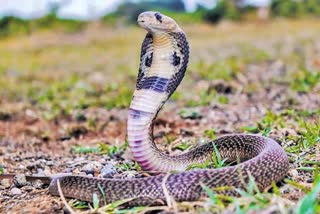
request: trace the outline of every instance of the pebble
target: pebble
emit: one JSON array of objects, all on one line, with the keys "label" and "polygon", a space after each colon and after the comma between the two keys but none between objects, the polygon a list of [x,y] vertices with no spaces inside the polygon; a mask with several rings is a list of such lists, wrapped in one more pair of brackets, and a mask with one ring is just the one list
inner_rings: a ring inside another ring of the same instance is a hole
[{"label": "pebble", "polygon": [[28,181],[27,183],[26,176],[23,174],[17,174],[14,178],[14,182],[15,186],[20,187],[27,185]]},{"label": "pebble", "polygon": [[112,178],[113,176],[117,171],[114,165],[110,163],[108,163],[104,166],[103,166],[100,172],[100,176],[104,178]]},{"label": "pebble", "polygon": [[86,174],[94,174],[96,172],[100,172],[101,168],[102,168],[102,164],[97,161],[92,161],[94,162],[91,162],[87,164],[82,167],[81,171],[86,172]]},{"label": "pebble", "polygon": [[19,195],[23,192],[18,188],[13,188],[10,190],[10,194],[13,195]]},{"label": "pebble", "polygon": [[32,186],[25,186],[20,189],[26,192],[30,192],[34,190],[34,187]]},{"label": "pebble", "polygon": [[108,162],[103,158],[99,159],[98,162],[102,164],[106,164]]},{"label": "pebble", "polygon": [[122,179],[132,179],[136,177],[137,173],[136,171],[125,171],[121,176]]},{"label": "pebble", "polygon": [[42,189],[44,185],[44,183],[40,180],[39,179],[32,182],[33,187],[34,187],[38,189]]},{"label": "pebble", "polygon": [[10,187],[11,186],[10,181],[9,179],[4,179],[2,180],[1,181],[1,186],[2,186],[6,189]]},{"label": "pebble", "polygon": [[294,177],[294,178],[299,176],[299,174],[297,170],[295,169],[290,169],[288,173],[290,176]]},{"label": "pebble", "polygon": [[135,175],[131,173],[129,174],[127,174],[126,178],[131,179],[135,178]]},{"label": "pebble", "polygon": [[39,176],[46,176],[46,175],[43,169],[41,168],[37,168],[37,173],[34,175]]},{"label": "pebble", "polygon": [[72,168],[66,168],[61,172],[64,173],[72,173]]}]

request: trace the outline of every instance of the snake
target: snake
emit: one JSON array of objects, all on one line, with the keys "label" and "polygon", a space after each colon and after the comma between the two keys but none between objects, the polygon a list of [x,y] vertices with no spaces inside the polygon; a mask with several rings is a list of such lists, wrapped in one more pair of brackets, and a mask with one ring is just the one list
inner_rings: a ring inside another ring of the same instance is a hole
[{"label": "snake", "polygon": [[[119,179],[71,175],[55,175],[48,177],[38,177],[40,180],[44,180],[49,183],[49,193],[58,197],[60,189],[64,196],[84,201],[93,202],[93,195],[97,195],[100,202],[109,203],[124,199],[132,199],[127,203],[131,206],[140,205],[150,205],[165,204],[168,195],[175,201],[195,201],[207,196],[206,186],[216,193],[232,196],[239,196],[239,189],[247,189],[249,182],[253,179],[259,191],[267,190],[274,183],[281,181],[286,175],[289,169],[288,156],[282,147],[273,139],[258,135],[250,134],[234,134],[226,135],[177,155],[170,155],[160,150],[156,145],[153,138],[153,124],[161,108],[177,88],[185,75],[189,59],[190,49],[186,35],[173,18],[157,12],[149,11],[140,14],[137,19],[138,24],[147,31],[141,49],[139,70],[135,89],[128,112],[127,129],[127,135],[128,143],[134,158],[145,171],[157,171],[158,173],[148,177]],[[229,164],[225,167],[187,170],[192,164],[203,164],[217,153]],[[27,180],[35,180],[37,177],[27,176]],[[2,179],[10,177],[10,175],[2,175]]]}]

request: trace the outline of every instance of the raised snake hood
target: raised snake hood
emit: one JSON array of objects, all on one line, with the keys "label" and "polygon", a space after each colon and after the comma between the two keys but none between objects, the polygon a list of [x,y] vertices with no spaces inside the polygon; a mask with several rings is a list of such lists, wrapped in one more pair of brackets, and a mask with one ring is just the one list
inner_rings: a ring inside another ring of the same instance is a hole
[{"label": "raised snake hood", "polygon": [[182,31],[178,24],[171,18],[158,12],[152,11],[148,11],[140,14],[137,19],[138,24],[149,32],[151,33],[164,32],[180,32]]}]

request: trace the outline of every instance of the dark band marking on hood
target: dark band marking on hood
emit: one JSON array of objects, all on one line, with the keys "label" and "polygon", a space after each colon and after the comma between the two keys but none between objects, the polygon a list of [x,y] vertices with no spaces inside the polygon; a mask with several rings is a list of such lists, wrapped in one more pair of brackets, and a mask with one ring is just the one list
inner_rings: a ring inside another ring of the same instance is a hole
[{"label": "dark band marking on hood", "polygon": [[172,36],[177,43],[177,46],[180,47],[180,52],[183,56],[182,55],[182,60],[180,57],[180,65],[176,67],[178,70],[170,79],[170,81],[166,91],[171,95],[175,90],[182,80],[186,71],[189,58],[189,45],[186,36],[183,32],[172,32],[168,34],[171,36]]},{"label": "dark band marking on hood", "polygon": [[151,33],[147,33],[144,40],[143,41],[141,48],[140,61],[139,71],[137,80],[136,85],[137,88],[141,87],[141,83],[143,78],[145,77],[148,72],[150,68],[151,67],[146,68],[145,63],[146,58],[145,56],[148,51],[153,51],[153,38]]},{"label": "dark band marking on hood", "polygon": [[170,79],[166,78],[164,78],[156,76],[152,76],[150,77],[146,77],[141,84],[141,88],[137,88],[140,89],[148,89],[161,93],[165,92],[169,83]]},{"label": "dark band marking on hood", "polygon": [[161,24],[162,22],[162,17],[159,13],[155,13],[155,16],[158,22],[159,21]]},{"label": "dark band marking on hood", "polygon": [[153,58],[153,53],[151,53],[146,57],[145,62],[145,66],[150,67],[151,67],[152,62]]},{"label": "dark band marking on hood", "polygon": [[180,58],[181,57],[177,56],[176,50],[172,56],[172,63],[175,67],[176,66],[180,64]]}]

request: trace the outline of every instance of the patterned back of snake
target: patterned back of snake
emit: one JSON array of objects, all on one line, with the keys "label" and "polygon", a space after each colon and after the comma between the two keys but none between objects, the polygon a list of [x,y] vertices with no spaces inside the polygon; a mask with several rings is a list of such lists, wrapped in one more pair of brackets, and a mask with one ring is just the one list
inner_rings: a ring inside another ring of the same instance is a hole
[{"label": "patterned back of snake", "polygon": [[[78,176],[54,176],[49,187],[49,192],[54,195],[58,195],[58,181],[65,196],[91,202],[93,194],[97,194],[101,201],[107,203],[117,200],[128,198],[133,198],[128,205],[145,205],[165,203],[164,188],[177,201],[194,201],[207,194],[202,187],[206,186],[218,193],[229,195],[237,195],[236,188],[245,189],[249,182],[250,178],[254,179],[259,189],[263,190],[271,186],[272,182],[278,182],[286,175],[289,165],[287,156],[283,149],[272,139],[256,135],[237,134],[224,136],[179,155],[171,156],[159,151],[153,140],[153,122],[163,105],[179,85],[185,74],[189,58],[189,45],[185,34],[172,18],[156,12],[144,12],[138,16],[138,24],[148,32],[142,44],[140,64],[136,87],[128,113],[128,120],[127,131],[129,146],[136,161],[146,170],[169,172],[169,174],[164,174],[138,179],[107,179]],[[214,144],[223,159],[238,164],[217,169],[202,169],[185,171],[190,164],[205,162],[214,153]],[[170,174],[170,170],[176,172]]]}]

